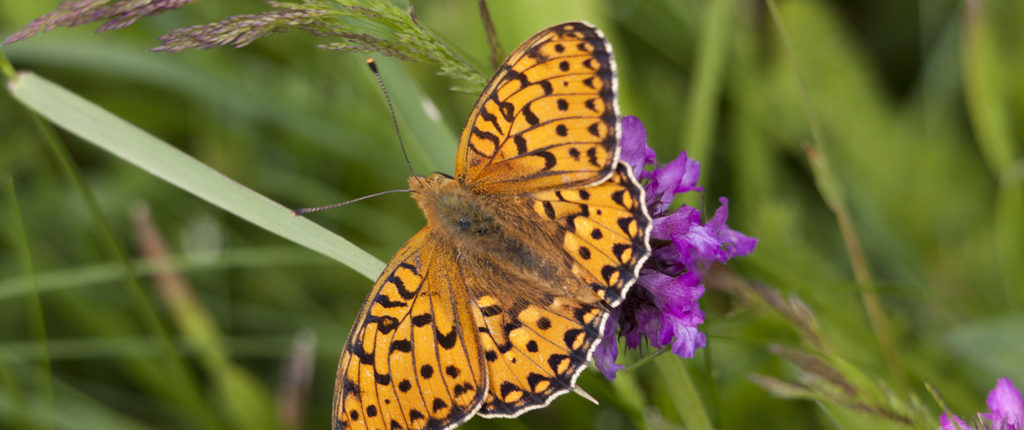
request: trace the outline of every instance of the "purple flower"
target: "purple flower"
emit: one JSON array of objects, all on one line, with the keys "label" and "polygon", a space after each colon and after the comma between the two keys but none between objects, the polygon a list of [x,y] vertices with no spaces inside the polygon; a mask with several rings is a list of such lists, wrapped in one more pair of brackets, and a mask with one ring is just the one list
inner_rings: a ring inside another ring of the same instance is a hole
[{"label": "purple flower", "polygon": [[636,286],[630,290],[622,304],[610,312],[603,336],[595,350],[594,359],[597,366],[609,380],[624,366],[617,364],[619,336],[624,337],[627,348],[638,349],[645,340],[653,348],[671,347],[672,352],[681,357],[692,358],[696,350],[706,345],[706,337],[697,328],[705,319],[697,300],[704,294],[703,275],[714,262],[724,263],[730,258],[750,254],[758,241],[729,228],[725,223],[728,216],[728,201],[724,197],[719,200],[721,204],[710,220],[703,224],[700,210],[685,205],[674,211],[668,211],[676,195],[692,191],[704,191],[698,185],[700,162],[688,158],[685,151],[666,165],[657,165],[654,151],[646,143],[646,131],[637,117],[627,116],[622,119],[622,139],[621,159],[633,167],[635,176],[644,184],[647,209],[653,220],[651,236],[652,254],[640,271]]},{"label": "purple flower", "polygon": [[952,421],[949,417],[944,411],[940,417],[940,424],[941,426],[939,430],[977,430],[967,425],[962,419],[955,415],[952,416]]},{"label": "purple flower", "polygon": [[[1024,401],[1020,393],[1008,378],[999,378],[997,382],[995,388],[989,392],[986,401],[990,413],[978,413],[978,420],[982,425],[982,430],[1024,430]],[[944,411],[940,418],[941,430],[956,430],[958,425],[960,430],[975,430],[954,414],[951,420]],[[953,425],[954,420],[957,426]]]},{"label": "purple flower", "polygon": [[987,414],[979,414],[984,418],[990,420],[992,424],[992,428],[996,430],[1024,430],[1024,401],[1021,394],[1008,378],[1001,378],[997,380],[995,388],[989,392],[986,401],[987,406],[991,412]]}]

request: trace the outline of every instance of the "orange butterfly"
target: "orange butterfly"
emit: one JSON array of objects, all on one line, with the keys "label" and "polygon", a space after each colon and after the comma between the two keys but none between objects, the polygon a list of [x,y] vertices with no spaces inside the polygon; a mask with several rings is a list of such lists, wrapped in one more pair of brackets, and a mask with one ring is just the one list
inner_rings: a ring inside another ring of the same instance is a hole
[{"label": "orange butterfly", "polygon": [[454,178],[439,174],[409,178],[412,194],[427,219],[427,225],[398,251],[374,286],[362,308],[347,341],[337,371],[333,409],[334,429],[449,429],[477,414],[486,417],[513,417],[546,404],[573,388],[576,378],[589,361],[609,311],[623,300],[649,253],[651,221],[644,204],[643,190],[627,165],[619,161],[620,127],[617,103],[615,66],[609,44],[600,31],[586,23],[569,22],[543,30],[517,48],[495,74],[478,100],[461,135]]}]

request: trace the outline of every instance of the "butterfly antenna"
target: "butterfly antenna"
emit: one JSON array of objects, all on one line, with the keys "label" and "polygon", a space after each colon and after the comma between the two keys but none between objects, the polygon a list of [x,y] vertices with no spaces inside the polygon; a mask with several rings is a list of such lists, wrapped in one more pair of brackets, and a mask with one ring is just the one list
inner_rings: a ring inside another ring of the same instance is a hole
[{"label": "butterfly antenna", "polygon": [[353,203],[370,198],[392,193],[405,192],[410,192],[413,190],[405,189],[392,190],[384,191],[346,201],[325,206],[310,208],[303,208],[292,210],[292,216],[298,216],[313,212],[339,207]]},{"label": "butterfly antenna", "polygon": [[413,176],[419,178],[416,174],[412,166],[405,148],[391,100],[382,79],[375,62],[371,57],[366,62],[368,66],[374,75],[377,82],[384,96],[388,110],[392,120],[404,159],[408,168]]}]

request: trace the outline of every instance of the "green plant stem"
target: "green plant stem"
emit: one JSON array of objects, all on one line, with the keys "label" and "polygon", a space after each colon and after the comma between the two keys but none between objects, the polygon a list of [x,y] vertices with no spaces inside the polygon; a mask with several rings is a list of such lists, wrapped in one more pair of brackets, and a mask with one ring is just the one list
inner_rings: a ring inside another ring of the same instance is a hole
[{"label": "green plant stem", "polygon": [[707,176],[707,167],[710,166],[713,130],[717,122],[718,100],[722,89],[723,73],[730,33],[728,22],[732,15],[732,0],[713,0],[706,4],[695,60],[696,69],[688,91],[692,95],[687,103],[687,109],[682,146],[690,158],[702,161],[703,173]]},{"label": "green plant stem", "polygon": [[719,428],[722,422],[722,417],[721,412],[719,395],[713,372],[714,366],[714,362],[711,357],[713,352],[712,341],[709,335],[705,347],[700,350],[703,357],[703,378],[702,385],[707,394],[706,396],[709,404],[707,408],[715,428]]},{"label": "green plant stem", "polygon": [[478,0],[478,7],[487,38],[490,49],[490,65],[492,70],[496,70],[500,67],[505,55],[498,39],[492,19],[485,0]]},{"label": "green plant stem", "polygon": [[10,62],[8,58],[0,50],[0,72],[5,80],[9,80],[14,79],[16,75],[16,71],[13,66]]},{"label": "green plant stem", "polygon": [[894,385],[901,388],[906,388],[906,373],[901,363],[897,349],[891,335],[891,326],[879,299],[875,285],[856,231],[843,197],[841,188],[827,160],[824,142],[811,100],[807,92],[790,42],[780,17],[774,0],[766,0],[770,14],[778,31],[793,70],[812,137],[811,146],[806,149],[819,192],[834,215],[846,247],[851,266],[866,312]]},{"label": "green plant stem", "polygon": [[32,292],[29,296],[29,322],[33,338],[40,355],[38,370],[38,392],[44,404],[43,408],[47,411],[45,420],[38,428],[50,429],[54,427],[53,418],[53,391],[46,325],[41,302],[35,277],[35,273],[28,236],[24,226],[13,177],[9,175],[7,183],[10,214],[10,229],[25,273],[32,287]]},{"label": "green plant stem", "polygon": [[660,373],[664,376],[664,386],[671,400],[683,422],[685,428],[692,430],[708,430],[713,428],[706,409],[693,381],[681,360],[673,354],[663,354],[654,361]]}]

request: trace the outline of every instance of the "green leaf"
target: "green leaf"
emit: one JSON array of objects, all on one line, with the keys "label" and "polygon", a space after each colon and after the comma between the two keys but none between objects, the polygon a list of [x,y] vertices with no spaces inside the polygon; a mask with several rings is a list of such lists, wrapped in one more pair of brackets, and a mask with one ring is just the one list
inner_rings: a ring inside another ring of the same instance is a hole
[{"label": "green leaf", "polygon": [[291,216],[291,210],[263,196],[228,178],[179,150],[62,87],[32,73],[22,72],[7,85],[15,99],[60,127],[172,184],[275,234],[341,262],[369,279],[375,279],[384,268],[382,262],[349,242],[305,218]]}]

